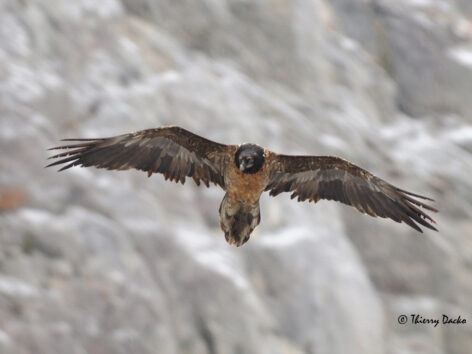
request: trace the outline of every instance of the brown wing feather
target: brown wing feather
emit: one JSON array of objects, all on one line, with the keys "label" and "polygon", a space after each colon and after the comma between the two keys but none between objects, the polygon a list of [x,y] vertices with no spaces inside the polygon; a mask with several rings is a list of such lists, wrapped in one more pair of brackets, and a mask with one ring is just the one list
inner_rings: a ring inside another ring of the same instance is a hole
[{"label": "brown wing feather", "polygon": [[185,177],[192,177],[199,186],[201,180],[208,187],[210,181],[225,189],[224,172],[225,162],[234,147],[230,145],[219,144],[199,136],[179,127],[171,126],[145,130],[108,138],[88,139],[66,139],[62,141],[74,141],[79,143],[55,147],[48,150],[61,149],[69,149],[68,151],[50,157],[50,159],[61,158],[46,167],[65,164],[59,171],[67,169],[73,166],[92,166],[114,170],[123,170],[134,168],[138,170],[147,171],[149,176],[153,173],[162,173],[166,179],[177,182],[185,183]]},{"label": "brown wing feather", "polygon": [[432,199],[400,189],[373,175],[367,171],[341,158],[330,156],[294,156],[271,154],[268,162],[270,173],[270,180],[265,190],[270,192],[270,196],[275,196],[283,192],[292,192],[291,198],[297,197],[298,201],[303,201],[307,200],[316,202],[321,199],[334,200],[354,207],[361,212],[374,216],[389,218],[397,222],[404,222],[416,230],[422,232],[416,223],[437,231],[431,224],[436,222],[419,207],[435,212],[438,210],[412,197],[430,200]]}]

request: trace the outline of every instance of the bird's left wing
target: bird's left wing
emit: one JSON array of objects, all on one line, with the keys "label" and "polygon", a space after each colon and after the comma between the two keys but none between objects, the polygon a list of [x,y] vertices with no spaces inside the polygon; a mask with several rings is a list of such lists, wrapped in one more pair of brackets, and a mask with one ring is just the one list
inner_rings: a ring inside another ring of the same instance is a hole
[{"label": "bird's left wing", "polygon": [[404,222],[418,231],[422,232],[415,222],[431,229],[436,230],[431,224],[435,221],[419,207],[435,212],[438,210],[412,197],[430,200],[430,199],[398,188],[375,176],[363,169],[341,158],[330,156],[293,156],[271,153],[267,162],[270,178],[265,190],[270,192],[270,196],[275,196],[283,192],[292,192],[291,198],[298,197],[298,202],[307,200],[316,202],[321,199],[334,200],[354,207],[361,212],[374,216],[389,218],[397,222]]},{"label": "bird's left wing", "polygon": [[184,184],[186,176],[193,178],[199,186],[201,180],[208,187],[210,181],[225,189],[224,170],[227,159],[234,146],[217,143],[199,136],[177,126],[154,128],[108,138],[88,139],[64,139],[64,141],[74,141],[78,143],[56,147],[49,149],[68,149],[68,151],[49,157],[51,158],[61,158],[46,167],[62,164],[67,164],[58,171],[67,169],[73,166],[94,166],[98,168],[105,168],[111,170],[124,170],[133,168],[147,172],[149,177],[152,173],[162,173],[166,179]]}]

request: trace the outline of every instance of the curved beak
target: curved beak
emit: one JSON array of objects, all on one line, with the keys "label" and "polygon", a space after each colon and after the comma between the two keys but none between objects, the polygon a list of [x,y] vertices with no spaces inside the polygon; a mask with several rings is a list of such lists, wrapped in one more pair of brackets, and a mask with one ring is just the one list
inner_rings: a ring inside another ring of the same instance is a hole
[{"label": "curved beak", "polygon": [[246,163],[245,161],[241,161],[240,164],[239,168],[242,173],[246,168]]}]

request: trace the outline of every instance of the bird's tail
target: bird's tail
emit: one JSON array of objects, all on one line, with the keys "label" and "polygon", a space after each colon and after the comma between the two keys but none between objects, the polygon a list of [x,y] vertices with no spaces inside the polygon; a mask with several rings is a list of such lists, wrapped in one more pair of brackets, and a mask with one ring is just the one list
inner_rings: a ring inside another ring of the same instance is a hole
[{"label": "bird's tail", "polygon": [[230,244],[238,247],[247,242],[252,232],[259,223],[260,221],[260,214],[259,201],[251,205],[247,205],[239,202],[232,201],[227,194],[226,194],[219,208],[220,216],[220,228],[224,231],[226,240]]}]

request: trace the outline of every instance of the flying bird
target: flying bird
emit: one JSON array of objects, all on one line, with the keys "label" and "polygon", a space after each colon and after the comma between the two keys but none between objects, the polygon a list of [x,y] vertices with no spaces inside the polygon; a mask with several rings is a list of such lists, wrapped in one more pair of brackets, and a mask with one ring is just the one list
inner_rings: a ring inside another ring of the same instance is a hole
[{"label": "flying bird", "polygon": [[106,138],[86,139],[63,139],[76,143],[55,147],[48,150],[66,149],[68,151],[49,157],[57,160],[46,167],[65,164],[59,171],[75,166],[93,166],[110,170],[125,170],[133,168],[147,172],[149,178],[154,173],[162,173],[165,179],[184,184],[186,177],[191,177],[197,185],[205,184],[208,188],[211,182],[222,188],[226,193],[219,207],[220,225],[229,244],[239,246],[248,241],[251,233],[260,222],[259,198],[265,190],[273,197],[283,192],[290,192],[292,198],[303,201],[317,202],[321,199],[334,200],[351,206],[363,213],[376,217],[389,218],[397,222],[403,222],[418,231],[423,232],[417,224],[436,231],[438,230],[431,224],[436,222],[420,208],[434,212],[438,210],[417,199],[434,201],[432,199],[400,189],[342,158],[333,156],[299,156],[283,155],[275,153],[255,144],[227,145],[209,140],[177,126],[154,128]]}]

